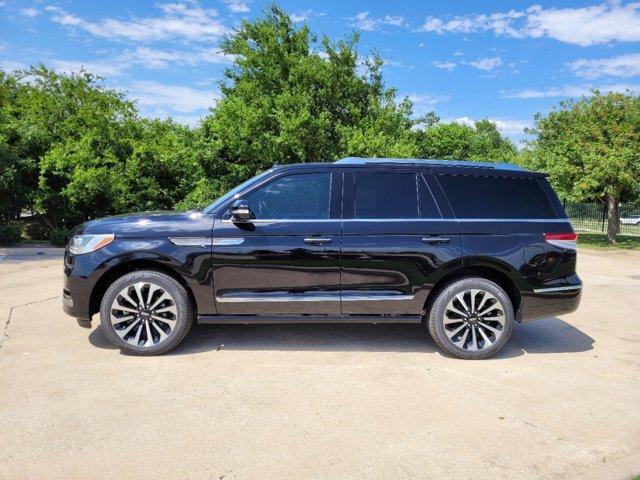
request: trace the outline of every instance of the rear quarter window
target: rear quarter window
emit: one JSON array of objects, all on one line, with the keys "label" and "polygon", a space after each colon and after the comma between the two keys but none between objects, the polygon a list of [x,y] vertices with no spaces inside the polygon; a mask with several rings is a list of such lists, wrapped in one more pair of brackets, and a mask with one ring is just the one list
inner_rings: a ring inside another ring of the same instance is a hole
[{"label": "rear quarter window", "polygon": [[446,195],[457,218],[508,219],[547,219],[556,217],[553,207],[539,183],[537,179],[464,175],[452,175],[442,174],[436,176]]}]

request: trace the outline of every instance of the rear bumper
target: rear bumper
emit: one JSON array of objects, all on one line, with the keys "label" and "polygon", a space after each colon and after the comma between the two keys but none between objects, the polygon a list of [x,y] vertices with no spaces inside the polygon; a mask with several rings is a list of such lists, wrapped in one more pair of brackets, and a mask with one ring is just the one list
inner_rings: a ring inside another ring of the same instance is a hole
[{"label": "rear bumper", "polygon": [[523,305],[520,318],[521,323],[537,319],[550,317],[572,313],[579,307],[582,293],[582,283],[577,275],[573,275],[566,283],[549,286],[542,286],[531,291],[523,294]]}]

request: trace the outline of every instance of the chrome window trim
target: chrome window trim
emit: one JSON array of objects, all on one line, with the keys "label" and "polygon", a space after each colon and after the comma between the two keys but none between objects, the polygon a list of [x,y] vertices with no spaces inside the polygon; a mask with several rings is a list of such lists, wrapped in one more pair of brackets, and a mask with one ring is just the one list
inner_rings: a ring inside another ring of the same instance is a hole
[{"label": "chrome window trim", "polygon": [[[441,218],[381,218],[359,219],[337,219],[254,219],[244,223],[290,223],[313,222],[404,222],[449,222],[453,221],[458,222],[521,222],[525,223],[529,222],[540,223],[569,223],[569,219],[560,218],[550,219],[515,219],[511,218],[497,219],[481,219],[483,218],[471,219]],[[241,223],[239,222],[234,222],[228,218],[219,220],[224,223]]]},{"label": "chrome window trim", "polygon": [[557,287],[553,287],[537,289],[534,289],[534,293],[548,293],[565,291],[569,291],[578,290],[582,289],[582,284],[578,285],[576,285]]}]

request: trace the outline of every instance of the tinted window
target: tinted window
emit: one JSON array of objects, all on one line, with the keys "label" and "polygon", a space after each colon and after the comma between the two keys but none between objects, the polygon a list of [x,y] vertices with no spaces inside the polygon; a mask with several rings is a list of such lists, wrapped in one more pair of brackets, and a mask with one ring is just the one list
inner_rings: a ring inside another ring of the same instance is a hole
[{"label": "tinted window", "polygon": [[457,218],[552,218],[556,215],[551,205],[536,179],[490,177],[486,176],[444,175],[438,175],[438,179],[442,186]]},{"label": "tinted window", "polygon": [[245,197],[257,219],[329,219],[330,204],[331,173],[309,173],[282,177],[255,191]]},{"label": "tinted window", "polygon": [[418,206],[416,184],[416,175],[412,173],[355,173],[354,217],[362,219],[377,218],[418,218]]},{"label": "tinted window", "polygon": [[425,219],[434,218],[440,218],[441,216],[440,212],[429,188],[423,177],[419,174],[418,179],[419,208],[420,217]]}]

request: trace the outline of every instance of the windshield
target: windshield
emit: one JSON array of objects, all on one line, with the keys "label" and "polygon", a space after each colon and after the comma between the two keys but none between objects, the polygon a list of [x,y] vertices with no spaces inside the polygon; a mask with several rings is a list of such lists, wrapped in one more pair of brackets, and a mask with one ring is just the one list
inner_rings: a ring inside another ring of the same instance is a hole
[{"label": "windshield", "polygon": [[259,181],[273,171],[273,169],[270,169],[250,179],[235,187],[217,199],[210,205],[203,209],[203,213],[210,213],[215,211],[220,208],[221,205],[225,203],[230,199],[246,188]]}]

